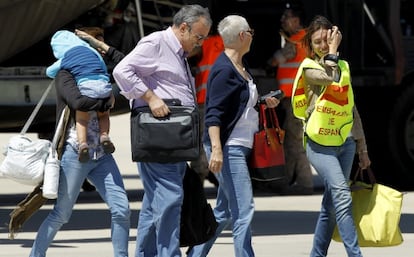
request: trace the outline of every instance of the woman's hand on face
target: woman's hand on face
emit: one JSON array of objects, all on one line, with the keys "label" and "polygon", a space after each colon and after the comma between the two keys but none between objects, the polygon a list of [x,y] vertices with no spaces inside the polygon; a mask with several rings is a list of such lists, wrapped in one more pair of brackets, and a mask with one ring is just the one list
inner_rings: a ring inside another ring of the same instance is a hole
[{"label": "woman's hand on face", "polygon": [[340,44],[342,39],[342,35],[337,26],[333,26],[331,30],[330,28],[327,32],[327,41],[329,48],[329,53],[332,54],[337,54],[337,48],[338,48]]}]

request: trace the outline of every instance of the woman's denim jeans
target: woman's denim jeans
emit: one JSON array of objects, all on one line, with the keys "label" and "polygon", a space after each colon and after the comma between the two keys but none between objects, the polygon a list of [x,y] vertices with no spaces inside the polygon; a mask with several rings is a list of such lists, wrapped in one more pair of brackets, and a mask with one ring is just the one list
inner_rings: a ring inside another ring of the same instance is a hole
[{"label": "woman's denim jeans", "polygon": [[[250,154],[251,149],[241,146],[225,146],[223,149],[223,167],[221,172],[216,174],[219,184],[217,195],[216,204],[214,211],[215,217],[219,225],[213,238],[204,244],[193,247],[188,256],[193,257],[197,257],[206,256],[217,238],[226,227],[231,225],[234,244],[235,257],[254,257],[254,252],[251,243],[251,230],[250,226],[254,212],[254,207],[252,187],[247,164],[247,159]],[[205,144],[205,150],[208,161],[211,155],[211,147]]]},{"label": "woman's denim jeans", "polygon": [[139,162],[137,165],[144,188],[145,193],[142,202],[137,229],[135,257],[176,257],[181,256],[179,236],[180,234],[180,226],[181,208],[183,200],[183,180],[186,169],[186,162],[168,163],[151,163]]},{"label": "woman's denim jeans", "polygon": [[[112,155],[107,154],[95,161],[89,161],[86,163],[79,163],[77,152],[68,144],[62,157],[59,181],[58,197],[53,209],[41,225],[39,229],[29,257],[44,257],[49,246],[62,225],[68,222],[71,216],[74,204],[77,200],[83,182],[86,177],[94,184],[101,197],[109,207],[111,214],[111,234],[114,253],[115,257],[128,257],[128,246],[130,222],[130,214],[129,203],[120,172]],[[100,217],[91,217],[93,219]]]},{"label": "woman's denim jeans", "polygon": [[319,145],[308,138],[306,146],[307,157],[312,165],[324,181],[325,190],[323,196],[322,205],[315,231],[313,246],[310,256],[312,257],[327,256],[328,248],[330,244],[335,225],[337,224],[341,236],[347,253],[349,257],[358,257],[362,256],[358,243],[356,230],[352,215],[352,201],[350,189],[348,182],[352,167],[356,149],[355,142],[350,136],[342,146],[335,147]]}]

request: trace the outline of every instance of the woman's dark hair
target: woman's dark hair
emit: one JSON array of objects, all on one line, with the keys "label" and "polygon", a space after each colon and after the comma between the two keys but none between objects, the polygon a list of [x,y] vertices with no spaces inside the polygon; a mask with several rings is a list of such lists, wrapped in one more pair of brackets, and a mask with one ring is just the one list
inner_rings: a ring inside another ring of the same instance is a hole
[{"label": "woman's dark hair", "polygon": [[315,16],[306,29],[306,33],[302,40],[302,43],[307,52],[307,56],[313,58],[313,54],[314,54],[312,49],[311,40],[312,35],[317,31],[321,29],[332,29],[333,25],[327,18],[323,16],[319,15]]}]

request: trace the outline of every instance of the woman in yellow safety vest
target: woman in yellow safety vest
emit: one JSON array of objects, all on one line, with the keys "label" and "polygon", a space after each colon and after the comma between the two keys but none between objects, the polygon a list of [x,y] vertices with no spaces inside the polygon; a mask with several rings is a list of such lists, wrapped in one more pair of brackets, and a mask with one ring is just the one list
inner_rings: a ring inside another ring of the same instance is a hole
[{"label": "woman in yellow safety vest", "polygon": [[333,26],[325,17],[316,16],[307,29],[303,42],[308,52],[308,56],[302,63],[295,78],[292,99],[292,105],[295,117],[304,120],[305,144],[307,157],[319,175],[323,178],[325,188],[320,215],[316,226],[311,257],[320,256],[326,256],[336,223],[348,256],[357,257],[362,256],[357,239],[357,234],[352,215],[352,201],[350,188],[348,184],[354,158],[356,151],[359,156],[359,166],[363,169],[368,168],[370,164],[364,134],[360,117],[355,106],[349,67],[346,61],[339,59],[337,51],[343,37],[337,26]]}]

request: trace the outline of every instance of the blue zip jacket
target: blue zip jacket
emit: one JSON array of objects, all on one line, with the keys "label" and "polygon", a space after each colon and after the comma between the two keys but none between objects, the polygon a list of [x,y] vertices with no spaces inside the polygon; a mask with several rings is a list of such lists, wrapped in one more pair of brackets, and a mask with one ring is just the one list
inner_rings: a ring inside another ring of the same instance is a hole
[{"label": "blue zip jacket", "polygon": [[222,146],[225,145],[232,131],[247,105],[249,98],[249,88],[248,83],[238,72],[227,55],[223,52],[216,60],[210,72],[207,84],[207,90],[205,106],[205,128],[203,138],[203,143],[211,144],[208,132],[208,128],[211,126],[220,126],[220,137]]}]

